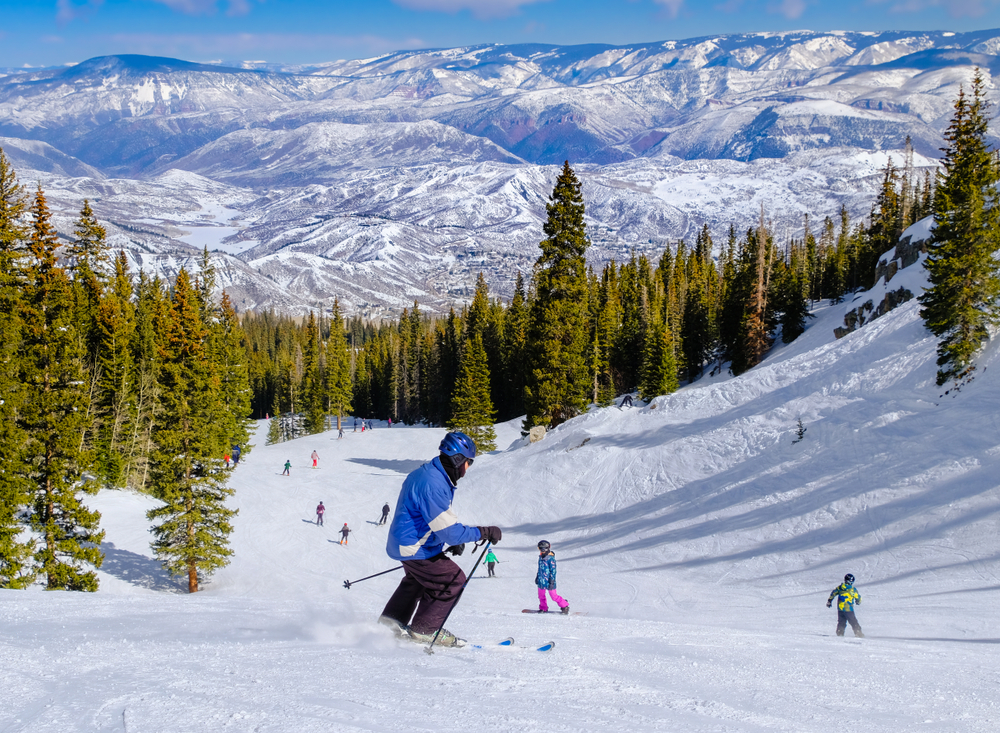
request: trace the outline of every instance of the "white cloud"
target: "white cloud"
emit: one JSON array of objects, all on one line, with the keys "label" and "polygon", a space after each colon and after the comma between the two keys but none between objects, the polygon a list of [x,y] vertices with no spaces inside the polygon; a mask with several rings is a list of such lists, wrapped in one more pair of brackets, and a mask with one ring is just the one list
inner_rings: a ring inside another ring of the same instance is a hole
[{"label": "white cloud", "polygon": [[[190,15],[207,15],[215,13],[220,0],[154,0],[176,11]],[[227,0],[227,15],[233,16],[246,14],[250,12],[250,0]]]},{"label": "white cloud", "polygon": [[662,5],[666,7],[669,15],[671,18],[675,18],[679,15],[680,10],[684,3],[684,0],[653,0],[658,4]]},{"label": "white cloud", "polygon": [[789,19],[797,19],[803,14],[807,6],[806,0],[783,0],[771,10],[782,15]]},{"label": "white cloud", "polygon": [[57,0],[57,22],[61,24],[65,24],[77,19],[84,18],[95,12],[103,4],[103,0],[86,0],[78,5],[74,0]]},{"label": "white cloud", "polygon": [[453,13],[468,9],[476,18],[483,19],[505,17],[516,13],[522,6],[550,0],[392,0],[395,4],[408,9],[422,11],[433,11]]}]

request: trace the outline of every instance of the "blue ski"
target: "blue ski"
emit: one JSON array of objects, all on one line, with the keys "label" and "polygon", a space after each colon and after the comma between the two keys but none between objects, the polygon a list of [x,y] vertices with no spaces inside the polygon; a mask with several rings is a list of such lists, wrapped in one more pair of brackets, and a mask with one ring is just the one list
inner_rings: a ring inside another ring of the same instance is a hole
[{"label": "blue ski", "polygon": [[[551,651],[555,646],[555,641],[550,641],[543,645],[534,649],[535,651],[544,652]],[[497,646],[513,647],[514,643],[514,639],[510,637],[498,643]],[[487,646],[475,644],[469,644],[468,647],[478,649],[483,649],[488,648]]]}]

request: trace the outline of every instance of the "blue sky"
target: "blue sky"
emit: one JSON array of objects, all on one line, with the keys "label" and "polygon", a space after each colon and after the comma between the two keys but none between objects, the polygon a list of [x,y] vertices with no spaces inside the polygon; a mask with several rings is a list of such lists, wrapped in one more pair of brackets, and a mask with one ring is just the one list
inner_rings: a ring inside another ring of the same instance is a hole
[{"label": "blue sky", "polygon": [[130,0],[0,0],[0,67],[47,66],[78,62],[94,56],[129,53],[169,56],[195,61],[254,60],[287,63],[308,63],[372,56],[392,50],[491,43],[595,43],[624,44],[729,33],[792,30],[939,30],[968,31],[1000,27],[1000,0]]}]

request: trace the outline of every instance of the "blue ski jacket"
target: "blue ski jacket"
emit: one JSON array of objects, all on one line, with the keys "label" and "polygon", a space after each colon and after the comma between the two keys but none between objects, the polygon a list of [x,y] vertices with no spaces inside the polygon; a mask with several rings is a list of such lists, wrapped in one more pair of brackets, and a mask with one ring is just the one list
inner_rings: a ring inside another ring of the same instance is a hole
[{"label": "blue ski jacket", "polygon": [[442,466],[439,457],[435,458],[409,474],[404,481],[397,503],[394,517],[390,525],[386,549],[388,555],[396,561],[427,559],[442,552],[444,544],[454,545],[481,540],[479,528],[461,524],[451,509],[455,487]]},{"label": "blue ski jacket", "polygon": [[832,602],[834,598],[838,598],[838,609],[847,612],[853,611],[854,603],[861,604],[861,595],[855,588],[845,582],[835,588],[831,593],[827,602]]},{"label": "blue ski jacket", "polygon": [[538,562],[538,570],[535,581],[537,586],[544,589],[551,590],[556,589],[556,575],[557,569],[555,556],[553,552],[549,551],[547,555],[543,557],[540,556]]}]

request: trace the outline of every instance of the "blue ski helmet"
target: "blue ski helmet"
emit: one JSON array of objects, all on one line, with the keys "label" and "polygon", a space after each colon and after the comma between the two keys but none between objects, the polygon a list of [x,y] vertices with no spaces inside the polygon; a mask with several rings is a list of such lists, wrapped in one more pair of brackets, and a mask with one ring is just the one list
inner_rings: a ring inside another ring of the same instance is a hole
[{"label": "blue ski helmet", "polygon": [[475,442],[467,435],[461,432],[449,432],[442,440],[439,447],[439,452],[449,456],[461,455],[468,460],[471,466],[477,453]]}]

